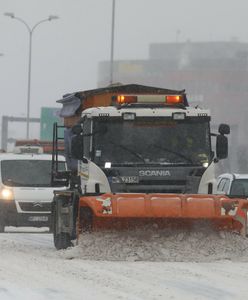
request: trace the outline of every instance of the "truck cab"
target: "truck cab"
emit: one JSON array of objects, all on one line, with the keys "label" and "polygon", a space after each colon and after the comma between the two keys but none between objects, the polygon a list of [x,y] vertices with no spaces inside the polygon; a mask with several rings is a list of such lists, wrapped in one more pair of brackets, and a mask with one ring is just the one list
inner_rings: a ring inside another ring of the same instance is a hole
[{"label": "truck cab", "polygon": [[[215,181],[214,165],[217,161],[227,156],[227,139],[225,134],[229,132],[228,125],[221,124],[219,134],[215,134],[217,138],[216,154],[212,151],[210,125],[210,110],[188,107],[185,94],[153,95],[134,95],[116,95],[115,105],[104,107],[91,107],[82,112],[80,124],[74,128],[77,142],[72,143],[72,152],[79,161],[78,169],[84,194],[121,193],[192,193],[212,194]],[[76,134],[79,126],[81,129],[80,134]]]}]

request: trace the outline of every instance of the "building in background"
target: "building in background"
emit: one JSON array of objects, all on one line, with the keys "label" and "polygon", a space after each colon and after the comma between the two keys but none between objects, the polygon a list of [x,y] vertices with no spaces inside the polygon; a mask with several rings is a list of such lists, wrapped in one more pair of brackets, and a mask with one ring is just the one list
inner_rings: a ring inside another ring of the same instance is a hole
[{"label": "building in background", "polygon": [[[2,115],[1,146],[2,151],[12,151],[14,146],[18,144],[19,146],[27,144],[37,145],[40,144],[48,146],[52,149],[53,134],[53,125],[56,121],[59,125],[63,125],[63,119],[59,117],[60,108],[52,107],[42,107],[41,109],[40,118],[30,118],[30,125],[38,124],[39,128],[39,133],[35,138],[31,138],[27,140],[12,134],[10,137],[9,127],[9,123],[14,123],[19,125],[19,129],[21,124],[27,123],[27,119],[25,117],[3,116]],[[63,128],[60,128],[61,132],[63,131]]]},{"label": "building in background", "polygon": [[41,108],[40,123],[40,140],[45,141],[52,141],[53,139],[53,125],[55,122],[59,124],[57,125],[63,125],[63,119],[59,117],[60,108],[54,107],[43,107]]},{"label": "building in background", "polygon": [[[241,43],[236,41],[224,42],[192,42],[188,41],[184,43],[163,43],[151,44],[149,50],[149,56],[147,60],[115,61],[113,77],[115,82],[120,82],[124,84],[131,83],[136,83],[166,88],[179,89],[185,89],[188,96],[189,102],[193,105],[210,108],[213,118],[213,123],[229,123],[232,131],[230,137],[230,155],[229,164],[223,168],[235,171],[242,171],[248,173],[248,145],[246,138],[248,135],[248,121],[247,123],[248,107],[247,103],[248,97],[248,43]],[[100,88],[109,84],[109,61],[99,63],[98,82]]]}]

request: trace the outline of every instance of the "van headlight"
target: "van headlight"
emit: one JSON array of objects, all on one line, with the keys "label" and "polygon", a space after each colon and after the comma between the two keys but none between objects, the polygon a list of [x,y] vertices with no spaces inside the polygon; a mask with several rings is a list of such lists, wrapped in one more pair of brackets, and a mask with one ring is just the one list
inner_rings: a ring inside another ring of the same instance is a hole
[{"label": "van headlight", "polygon": [[0,191],[1,199],[6,200],[13,200],[14,198],[13,191],[11,189],[7,188],[2,188]]}]

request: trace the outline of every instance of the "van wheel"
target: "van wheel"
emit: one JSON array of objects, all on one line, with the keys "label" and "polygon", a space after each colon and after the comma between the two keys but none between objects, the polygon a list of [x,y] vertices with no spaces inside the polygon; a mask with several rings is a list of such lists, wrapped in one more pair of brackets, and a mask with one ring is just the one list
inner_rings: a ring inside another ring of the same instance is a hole
[{"label": "van wheel", "polygon": [[62,233],[55,235],[54,233],[54,244],[57,250],[65,249],[74,245],[72,244],[70,235],[67,233]]},{"label": "van wheel", "polygon": [[1,223],[0,224],[0,233],[3,233],[5,228],[5,225]]}]

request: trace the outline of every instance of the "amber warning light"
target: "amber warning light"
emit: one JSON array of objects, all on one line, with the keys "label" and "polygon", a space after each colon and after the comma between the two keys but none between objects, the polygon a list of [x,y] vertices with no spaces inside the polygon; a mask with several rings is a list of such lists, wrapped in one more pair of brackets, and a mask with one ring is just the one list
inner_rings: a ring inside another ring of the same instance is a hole
[{"label": "amber warning light", "polygon": [[137,103],[154,104],[154,103],[161,104],[169,104],[173,105],[183,103],[183,99],[182,95],[119,95],[115,98],[118,105],[126,104]]},{"label": "amber warning light", "polygon": [[169,95],[167,96],[166,97],[166,103],[171,104],[175,104],[182,103],[183,101],[182,96],[180,95]]},{"label": "amber warning light", "polygon": [[118,104],[133,103],[137,103],[137,96],[123,95],[118,95],[117,98],[117,102]]}]

